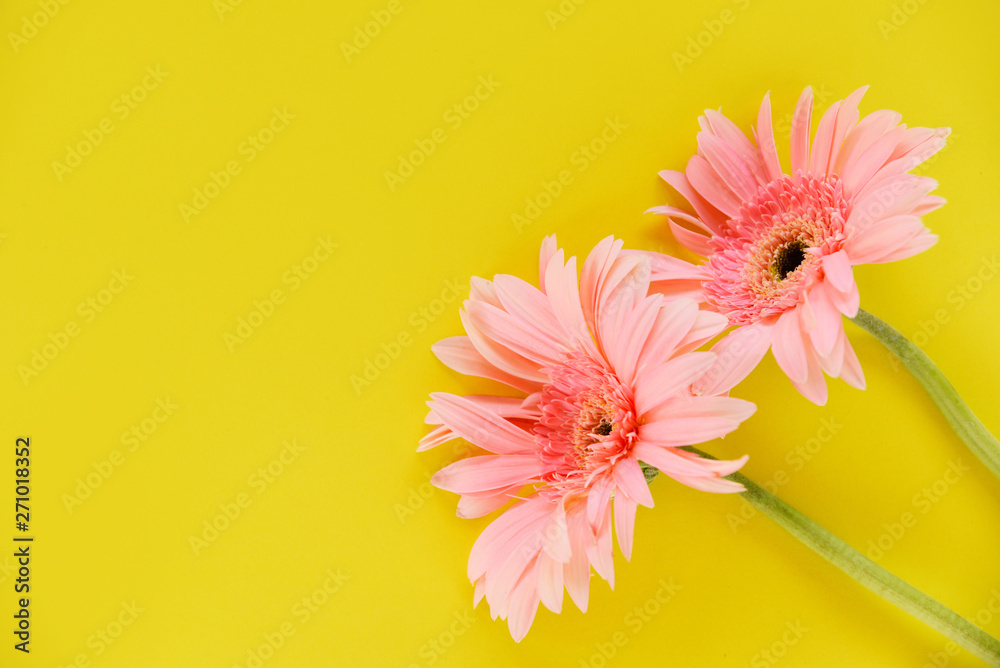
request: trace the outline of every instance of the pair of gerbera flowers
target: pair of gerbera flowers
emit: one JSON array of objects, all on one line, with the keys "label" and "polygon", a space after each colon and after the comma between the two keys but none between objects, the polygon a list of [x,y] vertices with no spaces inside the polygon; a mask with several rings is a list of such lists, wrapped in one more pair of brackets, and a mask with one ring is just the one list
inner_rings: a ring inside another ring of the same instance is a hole
[{"label": "pair of gerbera flowers", "polygon": [[[756,411],[754,404],[727,395],[770,351],[798,391],[819,405],[826,401],[825,374],[864,389],[863,371],[843,329],[842,315],[854,317],[860,304],[852,266],[901,259],[923,251],[937,241],[920,220],[945,201],[930,194],[937,182],[908,172],[943,147],[948,129],[907,128],[895,112],[883,110],[859,119],[858,105],[865,87],[825,111],[811,142],[812,93],[807,87],[792,114],[790,175],[783,172],[774,143],[769,98],[764,96],[752,141],[719,112],[708,111],[699,119],[698,150],[683,171],[663,171],[660,176],[689,201],[694,213],[670,206],[657,207],[682,245],[708,259],[700,266],[657,253],[623,250],[623,242],[610,237],[598,243],[578,270],[575,256],[567,260],[552,236],[542,241],[538,288],[514,276],[497,275],[492,282],[474,277],[460,316],[468,335],[443,339],[432,348],[444,363],[460,373],[492,379],[526,394],[522,397],[433,393],[427,423],[437,426],[421,441],[421,451],[459,437],[486,451],[444,467],[432,480],[436,486],[459,494],[458,515],[478,518],[514,502],[485,529],[473,547],[468,566],[477,604],[485,596],[494,618],[506,618],[515,641],[526,635],[540,603],[555,612],[561,611],[564,589],[585,612],[592,568],[613,586],[612,525],[623,556],[630,558],[637,506],[653,506],[642,463],[698,490],[739,493],[744,487],[725,479],[747,460],[712,461],[681,448],[725,436]],[[706,351],[696,350],[731,326],[732,330]]]}]

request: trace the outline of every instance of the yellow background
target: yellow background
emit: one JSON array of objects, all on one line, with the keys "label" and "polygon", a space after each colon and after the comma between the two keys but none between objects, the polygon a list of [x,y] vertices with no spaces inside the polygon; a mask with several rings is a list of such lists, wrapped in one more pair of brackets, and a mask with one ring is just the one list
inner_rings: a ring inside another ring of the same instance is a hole
[{"label": "yellow background", "polygon": [[[240,666],[283,625],[294,632],[263,666],[578,666],[582,665],[771,666],[761,651],[773,647],[785,666],[922,666],[945,649],[946,640],[864,590],[760,515],[739,524],[740,498],[698,493],[661,478],[652,485],[657,508],[639,512],[633,562],[616,557],[617,589],[593,579],[590,611],[541,612],[520,646],[484,607],[473,612],[465,568],[470,547],[488,520],[458,520],[455,496],[425,486],[428,475],[457,455],[453,447],[416,455],[428,391],[471,392],[482,386],[449,372],[429,353],[432,342],[461,332],[453,284],[502,272],[535,280],[538,243],[553,231],[571,254],[582,255],[610,232],[638,248],[675,250],[660,218],[642,215],[647,207],[681,200],[655,177],[660,168],[682,168],[694,148],[700,110],[719,107],[747,130],[767,89],[780,126],[805,84],[814,85],[820,110],[867,82],[863,113],[893,107],[910,125],[953,126],[955,139],[923,172],[938,179],[949,205],[925,219],[942,241],[915,260],[857,269],[863,305],[918,340],[995,432],[1000,281],[973,281],[1000,249],[995,203],[1000,6],[993,2],[744,1],[562,3],[542,0],[490,4],[402,0],[390,22],[355,53],[343,50],[389,2],[240,2],[119,3],[102,0],[11,0],[0,7],[0,208],[0,427],[2,508],[12,502],[13,440],[32,438],[32,637],[30,658],[12,650],[13,576],[0,556],[0,664],[108,667]],[[816,408],[797,395],[770,359],[735,393],[758,403],[759,413],[731,437],[705,447],[722,458],[751,453],[746,472],[856,546],[893,542],[879,562],[968,617],[1000,605],[1000,483],[963,448],[916,384],[869,335],[848,326],[870,384],[864,393],[832,380],[829,405]],[[393,191],[384,176],[439,128],[435,150]],[[106,119],[114,129],[68,174],[52,166]],[[181,209],[232,161],[239,172],[187,223]],[[251,502],[197,555],[190,539],[238,499]],[[565,169],[574,180],[519,231],[513,221]],[[26,383],[20,370],[71,322],[80,330]],[[276,289],[284,300],[244,342],[226,339]],[[350,380],[402,335],[397,357],[357,393]],[[268,126],[276,109],[294,116],[251,161],[245,141]],[[327,238],[340,246],[295,288],[290,273]],[[82,503],[67,509],[66,497],[113,456],[119,462]],[[599,137],[608,120],[628,126],[591,162],[576,151]],[[260,474],[293,439],[303,449],[263,490]],[[480,76],[498,83],[460,123],[446,113],[478,90]],[[969,469],[933,503],[919,499],[957,460]],[[681,588],[641,625],[634,610],[654,601],[662,579]],[[143,609],[109,646],[97,634],[112,633],[132,602]],[[1,555],[12,553],[13,513],[4,511]],[[882,535],[908,511],[917,519],[898,539]],[[152,433],[132,451],[121,435],[142,424]],[[132,278],[119,293],[102,292],[122,268]],[[701,53],[679,67],[675,56],[701,39]],[[965,653],[946,657],[949,667],[982,665]],[[799,467],[790,453],[808,444],[817,452]],[[145,98],[122,119],[122,95]],[[1000,635],[1000,615],[986,612],[985,629]],[[321,595],[328,571],[347,580]],[[324,599],[304,620],[303,596]],[[158,398],[178,407],[161,423]],[[837,433],[820,444],[824,419]],[[111,298],[98,314],[85,304]]]}]

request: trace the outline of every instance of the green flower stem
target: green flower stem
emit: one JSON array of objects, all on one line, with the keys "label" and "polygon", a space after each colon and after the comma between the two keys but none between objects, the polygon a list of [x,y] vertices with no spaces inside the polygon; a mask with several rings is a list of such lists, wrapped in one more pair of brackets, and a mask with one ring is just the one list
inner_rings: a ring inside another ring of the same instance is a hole
[{"label": "green flower stem", "polygon": [[889,325],[866,311],[860,309],[852,321],[876,338],[892,352],[924,387],[946,418],[954,430],[962,439],[973,453],[996,475],[1000,477],[1000,443],[985,427],[959,395],[947,379],[924,352]]},{"label": "green flower stem", "polygon": [[[992,666],[1000,666],[1000,642],[948,608],[884,569],[819,525],[742,474],[734,473],[726,478],[744,486],[746,491],[740,494],[745,500],[769,517],[817,553],[870,590],[926,624]],[[715,458],[693,447],[684,447],[688,451],[709,459]],[[643,466],[648,481],[656,475],[656,468]]]}]

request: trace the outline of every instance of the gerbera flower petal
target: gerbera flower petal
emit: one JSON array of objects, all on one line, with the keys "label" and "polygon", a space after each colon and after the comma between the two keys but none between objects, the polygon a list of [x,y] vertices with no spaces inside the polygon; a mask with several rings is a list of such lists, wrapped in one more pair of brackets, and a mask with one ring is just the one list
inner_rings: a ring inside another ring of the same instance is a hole
[{"label": "gerbera flower petal", "polygon": [[809,161],[809,137],[811,130],[811,125],[813,98],[811,87],[806,87],[800,96],[793,113],[790,136],[791,154],[791,172],[793,176],[808,169]]},{"label": "gerbera flower petal", "polygon": [[609,586],[613,591],[615,584],[615,576],[612,549],[612,518],[609,506],[605,511],[598,526],[595,531],[594,540],[586,546],[589,557],[596,572],[608,582]]},{"label": "gerbera flower petal", "polygon": [[500,508],[511,500],[522,486],[519,482],[495,494],[485,496],[479,495],[462,495],[459,500],[456,513],[459,518],[472,519],[484,516]]},{"label": "gerbera flower petal", "polygon": [[[669,448],[659,447],[650,443],[641,443],[637,448],[637,455],[640,460],[655,467],[664,473],[676,479],[682,478],[686,480],[716,477],[720,476],[714,466],[706,467],[704,462],[709,461],[696,456],[692,458],[686,456],[690,453]],[[746,462],[745,458],[737,461]]]},{"label": "gerbera flower petal", "polygon": [[762,167],[757,158],[757,152],[754,146],[743,132],[730,120],[717,110],[706,109],[705,116],[709,123],[709,132],[717,137],[727,146],[731,148],[735,155],[750,171],[758,185],[766,183]]},{"label": "gerbera flower petal", "polygon": [[699,302],[704,301],[703,281],[709,279],[710,275],[704,267],[698,266],[671,256],[647,251],[630,251],[628,252],[644,255],[650,260],[650,289],[672,300],[679,299],[694,299]]},{"label": "gerbera flower petal", "polygon": [[421,439],[418,446],[417,451],[422,452],[460,437],[449,428],[443,425],[439,425]]},{"label": "gerbera flower petal", "polygon": [[591,252],[583,263],[580,274],[579,283],[581,306],[586,321],[592,324],[596,322],[596,314],[599,309],[599,300],[602,286],[620,254],[624,243],[610,236],[601,240]]},{"label": "gerbera flower petal", "polygon": [[915,216],[923,216],[943,206],[947,201],[942,197],[930,195],[924,198],[910,213]]},{"label": "gerbera flower petal", "polygon": [[563,352],[554,340],[546,338],[529,323],[505,310],[483,302],[469,300],[463,305],[472,325],[485,336],[517,355],[539,366],[547,366],[557,362]]},{"label": "gerbera flower petal", "polygon": [[580,544],[593,538],[586,520],[584,505],[577,505],[574,509],[568,512],[567,522],[574,546],[573,553],[569,562],[565,564],[563,573],[566,589],[571,598],[581,612],[587,612],[589,600],[590,563],[585,548]]},{"label": "gerbera flower petal", "polygon": [[[843,331],[842,314],[830,298],[826,287],[823,283],[819,283],[808,293],[807,302],[814,317],[814,326],[808,333],[811,342],[820,356],[829,355],[837,342],[839,335]],[[830,375],[836,376],[838,374],[834,373]]]},{"label": "gerbera flower petal", "polygon": [[649,414],[664,402],[669,401],[677,394],[690,386],[698,379],[715,363],[717,356],[714,352],[694,352],[657,366],[643,376],[636,388],[635,395],[636,410],[641,414]]},{"label": "gerbera flower petal", "polygon": [[467,494],[495,490],[503,490],[515,484],[524,483],[537,479],[546,471],[546,467],[536,454],[519,454],[515,455],[490,455],[476,456],[460,460],[449,465],[437,472],[430,481],[437,487],[460,494]]},{"label": "gerbera flower petal", "polygon": [[860,117],[858,105],[870,86],[865,85],[855,90],[843,101],[838,110],[830,150],[830,155],[823,169],[824,174],[832,173],[844,144],[848,136],[857,125]]},{"label": "gerbera flower petal", "polygon": [[[627,496],[615,496],[614,501],[614,511],[615,531],[621,551],[627,561],[631,560],[634,538],[634,528],[636,516],[637,504],[633,499]],[[643,486],[649,487],[643,482]]]},{"label": "gerbera flower petal", "polygon": [[541,603],[551,611],[557,614],[561,612],[564,595],[564,572],[565,564],[542,553],[539,557],[538,576],[538,590]]},{"label": "gerbera flower petal", "polygon": [[885,262],[892,252],[904,247],[907,243],[926,230],[918,216],[902,215],[881,220],[859,231],[849,239],[844,248],[854,264]]},{"label": "gerbera flower petal", "polygon": [[671,417],[644,424],[640,429],[640,437],[654,444],[662,446],[679,446],[705,442],[723,437],[737,428],[739,423],[726,417],[711,416],[713,417]]},{"label": "gerbera flower petal", "polygon": [[493,282],[503,310],[531,326],[539,338],[549,343],[554,349],[559,349],[566,338],[566,333],[555,313],[551,302],[545,295],[533,286],[519,278],[508,275],[496,275]]},{"label": "gerbera flower petal", "polygon": [[645,256],[634,254],[620,254],[613,263],[604,277],[598,293],[593,316],[599,338],[603,338],[600,330],[602,323],[605,319],[603,311],[608,310],[611,316],[627,312],[645,298],[648,292],[651,270],[649,261]]},{"label": "gerbera flower petal", "polygon": [[846,223],[850,230],[860,230],[881,219],[903,214],[909,214],[926,198],[927,194],[937,187],[936,181],[927,177],[918,177],[907,174],[900,174],[883,180],[864,188],[859,194]]},{"label": "gerbera flower petal", "polygon": [[876,140],[898,125],[902,116],[897,112],[886,110],[881,110],[872,113],[860,120],[847,136],[835,161],[832,172],[838,174],[842,173],[844,168],[853,157],[862,153]]},{"label": "gerbera flower petal", "polygon": [[693,386],[694,393],[701,395],[724,394],[740,382],[757,366],[772,345],[774,323],[759,322],[755,324],[738,328],[732,331],[711,348],[716,355],[716,362]]},{"label": "gerbera flower petal", "polygon": [[[697,137],[699,149],[703,151],[707,160],[718,175],[733,193],[742,201],[751,198],[760,185],[748,163],[749,156],[742,156],[726,142],[713,134],[702,132]],[[743,140],[748,146],[748,154],[752,147],[744,136]],[[756,161],[755,151],[752,159]]]},{"label": "gerbera flower petal", "polygon": [[495,287],[491,281],[478,277],[472,277],[470,280],[470,295],[469,299],[488,303],[498,308],[502,308],[502,305],[496,293]]},{"label": "gerbera flower petal", "polygon": [[609,362],[615,369],[619,379],[626,385],[632,385],[635,378],[635,371],[646,342],[661,310],[662,300],[661,295],[651,295],[629,313],[624,314],[619,328],[606,333],[609,342],[605,349]]},{"label": "gerbera flower petal", "polygon": [[[699,310],[697,302],[690,299],[675,299],[662,303],[650,333],[640,354],[638,364],[637,375],[641,375],[647,369],[653,369],[667,360],[693,336],[700,337],[701,333],[693,331],[699,323],[698,314],[707,312]],[[717,334],[720,329],[708,335],[705,340]]]},{"label": "gerbera flower petal", "polygon": [[800,381],[790,378],[793,385],[802,395],[817,405],[825,405],[828,395],[828,390],[819,357],[810,346],[806,355],[806,374],[804,379]]},{"label": "gerbera flower petal", "polygon": [[758,145],[758,155],[764,171],[765,182],[774,180],[783,175],[777,151],[773,133],[772,116],[769,93],[765,95],[758,114],[756,137]]},{"label": "gerbera flower petal", "polygon": [[874,142],[866,150],[846,164],[840,176],[842,180],[844,192],[848,197],[852,197],[873,180],[874,175],[885,166],[893,152],[905,135],[906,128],[901,126],[891,130]]},{"label": "gerbera flower petal", "polygon": [[474,582],[480,580],[490,566],[494,565],[507,555],[502,547],[507,544],[527,526],[538,523],[540,519],[551,511],[550,505],[539,497],[533,496],[513,506],[490,523],[479,536],[472,547],[467,572],[469,579]]},{"label": "gerbera flower petal", "polygon": [[545,529],[548,524],[552,504],[543,501],[532,521],[511,537],[502,553],[486,574],[486,597],[492,612],[502,616],[506,616],[512,603],[512,593],[519,582],[529,578],[529,569],[534,566],[541,551]]},{"label": "gerbera flower petal", "polygon": [[692,396],[684,394],[670,398],[661,404],[648,416],[651,422],[666,416],[696,418],[709,418],[714,417],[725,418],[738,423],[745,421],[756,412],[756,405],[751,402],[737,398],[725,396]]},{"label": "gerbera flower petal", "polygon": [[582,349],[594,354],[596,350],[593,339],[592,328],[585,317],[578,284],[576,264],[576,258],[570,258],[569,262],[564,263],[561,250],[550,262],[547,272],[547,295],[552,305],[553,310],[566,333],[566,340],[572,347]]},{"label": "gerbera flower petal", "polygon": [[843,368],[844,358],[844,348],[847,343],[847,339],[843,332],[843,328],[841,328],[830,350],[825,354],[817,353],[821,368],[825,373],[831,377],[839,377]]},{"label": "gerbera flower petal", "polygon": [[663,170],[658,173],[661,178],[682,195],[691,205],[700,219],[712,234],[719,234],[726,220],[726,216],[718,209],[712,205],[699,194],[690,183],[687,176],[684,172],[672,170]]},{"label": "gerbera flower petal", "polygon": [[[474,402],[481,408],[501,417],[523,422],[532,422],[538,419],[539,414],[533,407],[525,405],[524,401],[517,398],[488,395],[471,395],[464,398]],[[452,431],[432,409],[428,413],[425,419],[425,423],[438,426],[421,439],[418,451],[430,449],[460,436]]]},{"label": "gerbera flower petal", "polygon": [[920,232],[912,239],[901,247],[891,252],[879,260],[878,263],[883,263],[892,262],[908,258],[920,253],[930,248],[936,244],[939,238],[925,229]]},{"label": "gerbera flower petal", "polygon": [[728,325],[728,319],[721,314],[703,310],[698,310],[695,323],[681,342],[674,355],[690,352],[699,347],[725,330]]},{"label": "gerbera flower petal", "polygon": [[689,223],[709,234],[713,233],[708,226],[696,217],[681,209],[671,206],[656,206],[649,209],[643,213],[650,213],[662,215],[667,215],[672,217],[679,218],[685,222]]},{"label": "gerbera flower petal", "polygon": [[536,386],[546,380],[546,376],[540,372],[538,365],[490,338],[486,333],[480,331],[465,310],[460,310],[459,314],[470,341],[477,352],[493,366],[508,374],[531,382],[532,386]]},{"label": "gerbera flower petal", "polygon": [[596,529],[599,524],[607,513],[608,508],[612,494],[615,489],[613,479],[606,476],[601,476],[596,478],[588,493],[586,501],[587,515],[587,519],[591,526]]},{"label": "gerbera flower petal", "polygon": [[668,218],[668,223],[674,236],[685,248],[698,255],[706,255],[710,253],[712,248],[710,242],[710,237],[699,233],[688,230]]},{"label": "gerbera flower petal", "polygon": [[556,235],[552,234],[544,238],[541,245],[539,256],[539,289],[544,293],[546,292],[545,279],[545,275],[551,259],[558,250]]},{"label": "gerbera flower petal", "polygon": [[742,485],[724,478],[710,477],[677,476],[677,479],[688,486],[701,491],[716,493],[738,493],[746,491]]},{"label": "gerbera flower petal", "polygon": [[749,458],[747,455],[735,460],[708,460],[692,452],[676,449],[671,451],[671,453],[690,460],[696,461],[701,468],[711,472],[717,476],[727,476],[737,471],[745,465]]},{"label": "gerbera flower petal", "polygon": [[866,386],[866,382],[862,368],[855,352],[848,338],[843,334],[844,341],[843,362],[839,377],[856,389],[864,390]]},{"label": "gerbera flower petal", "polygon": [[572,547],[569,538],[567,520],[564,505],[559,502],[555,502],[543,534],[543,550],[548,556],[562,563],[567,562],[572,555]]},{"label": "gerbera flower petal", "polygon": [[488,378],[526,392],[532,392],[539,388],[538,383],[500,369],[488,362],[472,343],[468,336],[456,336],[440,340],[431,346],[432,352],[448,367],[460,373],[467,375]]},{"label": "gerbera flower petal", "polygon": [[[614,469],[614,479],[618,492],[623,492],[632,500],[639,504],[650,508],[654,506],[654,502],[644,475],[638,461],[632,458],[624,458]],[[620,495],[615,495],[616,502],[620,499]]]},{"label": "gerbera flower petal", "polygon": [[531,434],[517,427],[476,401],[463,397],[446,393],[431,393],[432,401],[427,402],[431,410],[441,421],[462,438],[484,449],[497,454],[522,454],[534,450],[534,441]]},{"label": "gerbera flower petal", "polygon": [[848,292],[854,283],[853,270],[849,257],[845,251],[841,250],[822,257],[822,266],[826,277],[834,289],[843,292]]},{"label": "gerbera flower petal", "polygon": [[932,157],[946,145],[946,138],[951,134],[951,129],[946,127],[933,129],[925,128],[908,128],[890,159],[880,176],[886,176],[910,171]]},{"label": "gerbera flower petal", "polygon": [[729,217],[734,217],[739,213],[740,199],[730,188],[726,182],[721,180],[718,174],[708,161],[699,155],[693,155],[688,163],[686,170],[688,178],[692,186],[713,206]]},{"label": "gerbera flower petal", "polygon": [[780,316],[774,330],[774,337],[772,345],[772,352],[778,364],[793,382],[802,383],[808,378],[808,365],[806,345],[803,332],[800,326],[798,313],[794,311],[788,311]]},{"label": "gerbera flower petal", "polygon": [[827,292],[827,294],[841,313],[847,317],[852,318],[857,314],[860,304],[860,295],[859,290],[856,284],[852,282],[850,288],[844,292],[839,291],[831,285]]},{"label": "gerbera flower petal", "polygon": [[822,115],[815,136],[810,153],[809,172],[817,176],[825,176],[833,148],[834,133],[838,115],[842,102],[837,101]]},{"label": "gerbera flower petal", "polygon": [[537,585],[537,575],[533,573],[533,577],[526,577],[519,582],[511,594],[508,612],[508,624],[511,635],[515,642],[520,642],[527,633],[536,615],[540,601]]}]

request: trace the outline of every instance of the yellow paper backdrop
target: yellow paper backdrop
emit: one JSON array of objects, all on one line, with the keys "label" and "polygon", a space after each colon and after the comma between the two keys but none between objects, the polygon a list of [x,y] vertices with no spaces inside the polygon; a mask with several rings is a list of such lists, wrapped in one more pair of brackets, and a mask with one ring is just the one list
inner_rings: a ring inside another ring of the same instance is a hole
[{"label": "yellow paper backdrop", "polygon": [[[1000,6],[993,2],[727,0],[665,3],[531,0],[492,4],[398,0],[363,2],[12,0],[0,6],[0,208],[0,426],[3,523],[0,568],[0,665],[113,667],[242,666],[974,666],[980,663],[844,576],[766,519],[746,512],[739,497],[702,494],[661,478],[652,485],[657,508],[639,512],[633,562],[616,557],[617,590],[594,578],[589,612],[541,613],[519,646],[484,607],[474,611],[465,569],[470,547],[489,520],[458,520],[455,496],[428,487],[427,478],[462,448],[416,455],[428,391],[471,392],[484,387],[447,371],[429,352],[433,341],[460,333],[458,309],[471,275],[516,274],[534,281],[539,241],[552,232],[571,254],[581,255],[612,232],[637,249],[677,249],[649,206],[681,200],[656,178],[658,169],[682,168],[694,148],[700,110],[719,107],[747,130],[770,89],[781,147],[797,94],[812,83],[820,109],[870,83],[861,111],[896,108],[910,125],[954,127],[950,146],[921,171],[938,179],[949,205],[925,219],[942,241],[915,260],[857,269],[863,305],[918,340],[995,432],[1000,281],[994,281],[1000,236],[995,207]],[[704,446],[719,457],[751,455],[746,472],[913,584],[1000,635],[1000,483],[964,449],[914,381],[865,333],[847,326],[869,378],[865,393],[833,380],[828,406],[816,408],[797,395],[770,358],[735,393],[758,403],[760,412],[730,438]],[[31,654],[14,651],[14,442],[31,437]]]}]

